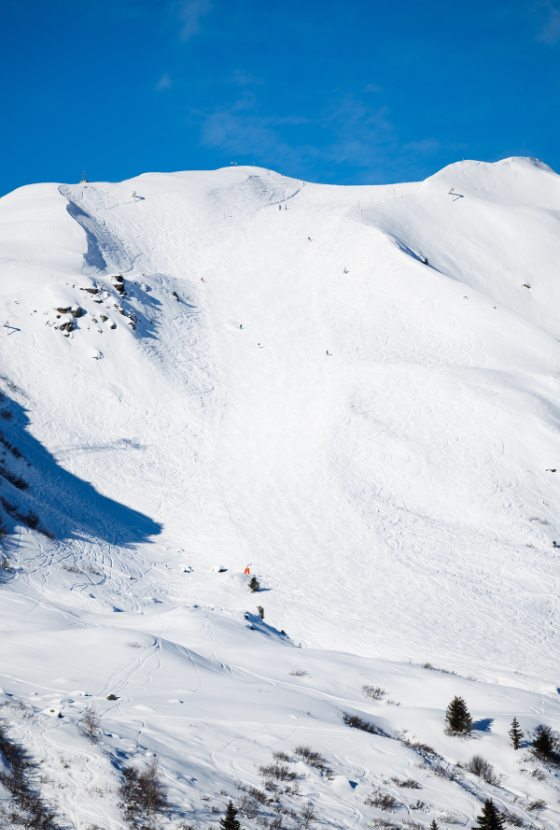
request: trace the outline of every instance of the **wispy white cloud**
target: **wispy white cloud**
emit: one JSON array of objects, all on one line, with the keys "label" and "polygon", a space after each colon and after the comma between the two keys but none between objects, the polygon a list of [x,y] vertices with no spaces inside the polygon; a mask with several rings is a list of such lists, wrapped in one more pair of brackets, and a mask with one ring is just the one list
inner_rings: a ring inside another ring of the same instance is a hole
[{"label": "wispy white cloud", "polygon": [[256,78],[251,74],[242,69],[236,69],[226,83],[228,83],[243,87],[254,85],[260,85],[264,83],[263,79]]},{"label": "wispy white cloud", "polygon": [[[204,146],[217,149],[234,158],[243,157],[299,172],[306,170],[309,175],[315,169],[330,169],[332,173],[343,168],[347,168],[349,178],[391,180],[400,169],[416,166],[422,173],[424,162],[444,147],[429,137],[405,145],[400,142],[397,129],[390,120],[387,108],[375,109],[354,96],[349,96],[336,100],[315,120],[302,116],[277,117],[263,114],[254,95],[246,94],[232,105],[203,114],[201,142]],[[297,140],[297,126],[312,125],[319,132],[320,140],[312,145]]]},{"label": "wispy white cloud", "polygon": [[537,41],[544,42],[550,45],[556,45],[560,40],[560,10],[552,5],[549,0],[539,3],[542,8],[546,10],[547,18],[536,38]]},{"label": "wispy white cloud", "polygon": [[375,84],[369,83],[371,84],[367,84],[365,88],[365,92],[371,92],[378,93],[382,92],[382,88],[379,86]]},{"label": "wispy white cloud", "polygon": [[179,35],[180,39],[184,41],[188,40],[194,35],[200,33],[200,20],[211,11],[212,7],[210,0],[185,0],[177,7],[181,28]]},{"label": "wispy white cloud", "polygon": [[169,89],[173,84],[173,79],[167,74],[169,73],[164,73],[159,80],[156,86],[156,90],[162,90]]}]

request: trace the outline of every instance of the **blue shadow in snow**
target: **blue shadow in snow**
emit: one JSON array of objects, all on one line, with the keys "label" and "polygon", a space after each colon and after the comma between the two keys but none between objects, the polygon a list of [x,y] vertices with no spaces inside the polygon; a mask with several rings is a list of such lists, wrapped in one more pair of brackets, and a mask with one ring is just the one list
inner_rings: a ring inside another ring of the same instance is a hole
[{"label": "blue shadow in snow", "polygon": [[[152,537],[161,533],[162,526],[147,516],[99,493],[92,485],[63,469],[52,454],[30,434],[27,409],[0,392],[0,460],[1,464],[0,477],[0,516],[10,532],[17,525],[25,525],[40,530],[45,530],[56,538],[94,538],[117,546],[128,546],[150,541]],[[19,483],[19,487],[7,480],[6,473]],[[29,486],[22,490],[22,481]]]},{"label": "blue shadow in snow", "polygon": [[472,729],[476,731],[489,732],[491,731],[491,727],[494,719],[490,718],[485,718],[477,721],[473,724]]}]

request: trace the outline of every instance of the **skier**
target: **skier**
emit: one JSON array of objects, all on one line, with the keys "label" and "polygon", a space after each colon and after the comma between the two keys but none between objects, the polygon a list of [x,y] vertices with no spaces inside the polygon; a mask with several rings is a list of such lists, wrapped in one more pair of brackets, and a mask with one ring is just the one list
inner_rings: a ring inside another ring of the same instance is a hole
[{"label": "skier", "polygon": [[241,330],[243,327],[241,323],[239,327]]},{"label": "skier", "polygon": [[326,356],[329,356],[329,352],[330,351],[326,350]]},{"label": "skier", "polygon": [[281,204],[279,204],[279,209],[281,212],[282,209]]},{"label": "skier", "polygon": [[311,241],[311,239],[312,238],[308,237],[308,241]]}]

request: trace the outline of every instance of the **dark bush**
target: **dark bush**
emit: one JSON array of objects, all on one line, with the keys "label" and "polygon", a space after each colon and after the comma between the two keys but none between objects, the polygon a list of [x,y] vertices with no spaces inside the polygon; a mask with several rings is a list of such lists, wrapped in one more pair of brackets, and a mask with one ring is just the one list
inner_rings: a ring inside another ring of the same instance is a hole
[{"label": "dark bush", "polygon": [[508,733],[511,739],[514,749],[517,750],[520,748],[521,741],[524,736],[524,734],[520,727],[516,717],[514,717],[512,722],[511,727]]},{"label": "dark bush", "polygon": [[292,781],[297,779],[297,774],[291,771],[287,766],[279,764],[275,764],[273,765],[263,766],[259,767],[259,772],[263,777],[270,778],[274,778],[277,780],[286,781]]},{"label": "dark bush", "polygon": [[403,788],[417,789],[421,789],[421,785],[413,779],[398,779],[396,776],[390,779],[397,786]]},{"label": "dark bush", "polygon": [[468,734],[472,726],[472,719],[468,711],[466,703],[463,698],[456,696],[449,704],[446,711],[446,720],[448,727],[449,734]]},{"label": "dark bush", "polygon": [[369,733],[381,736],[388,737],[384,731],[370,722],[366,721],[355,715],[350,715],[345,713],[343,716],[343,720],[346,725],[352,728],[358,729]]},{"label": "dark bush", "polygon": [[477,818],[477,824],[474,826],[476,830],[502,830],[505,825],[504,818],[495,806],[491,799],[487,799],[484,803],[484,806],[481,814]]},{"label": "dark bush", "polygon": [[258,592],[260,589],[260,584],[256,577],[257,576],[252,576],[251,580],[249,581],[248,586],[251,592]]},{"label": "dark bush", "polygon": [[397,802],[394,796],[389,793],[383,792],[381,789],[377,788],[372,795],[365,800],[365,803],[369,805],[385,811],[393,810],[397,806]]},{"label": "dark bush", "polygon": [[536,729],[532,744],[534,754],[541,760],[546,761],[551,759],[554,753],[554,749],[555,743],[549,726],[540,726]]}]

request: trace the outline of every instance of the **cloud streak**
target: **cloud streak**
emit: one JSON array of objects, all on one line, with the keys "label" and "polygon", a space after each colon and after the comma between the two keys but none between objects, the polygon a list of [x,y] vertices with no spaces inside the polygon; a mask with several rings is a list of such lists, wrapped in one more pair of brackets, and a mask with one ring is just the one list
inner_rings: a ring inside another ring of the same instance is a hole
[{"label": "cloud streak", "polygon": [[[416,165],[422,175],[426,161],[445,148],[431,137],[406,144],[401,143],[395,125],[389,120],[387,107],[375,109],[354,96],[349,96],[335,100],[314,120],[299,116],[277,117],[261,113],[257,98],[247,93],[229,107],[202,114],[201,144],[207,148],[218,149],[230,156],[306,173],[321,169],[339,173],[341,168],[348,168],[351,179],[362,181],[374,178],[380,181],[390,181],[402,166]],[[298,140],[299,132],[310,126],[317,138],[312,146],[304,140]]]},{"label": "cloud streak", "polygon": [[200,25],[201,19],[211,11],[212,7],[210,0],[187,0],[178,7],[178,15],[181,25],[179,36],[182,41],[188,41],[193,35],[200,33]]}]

